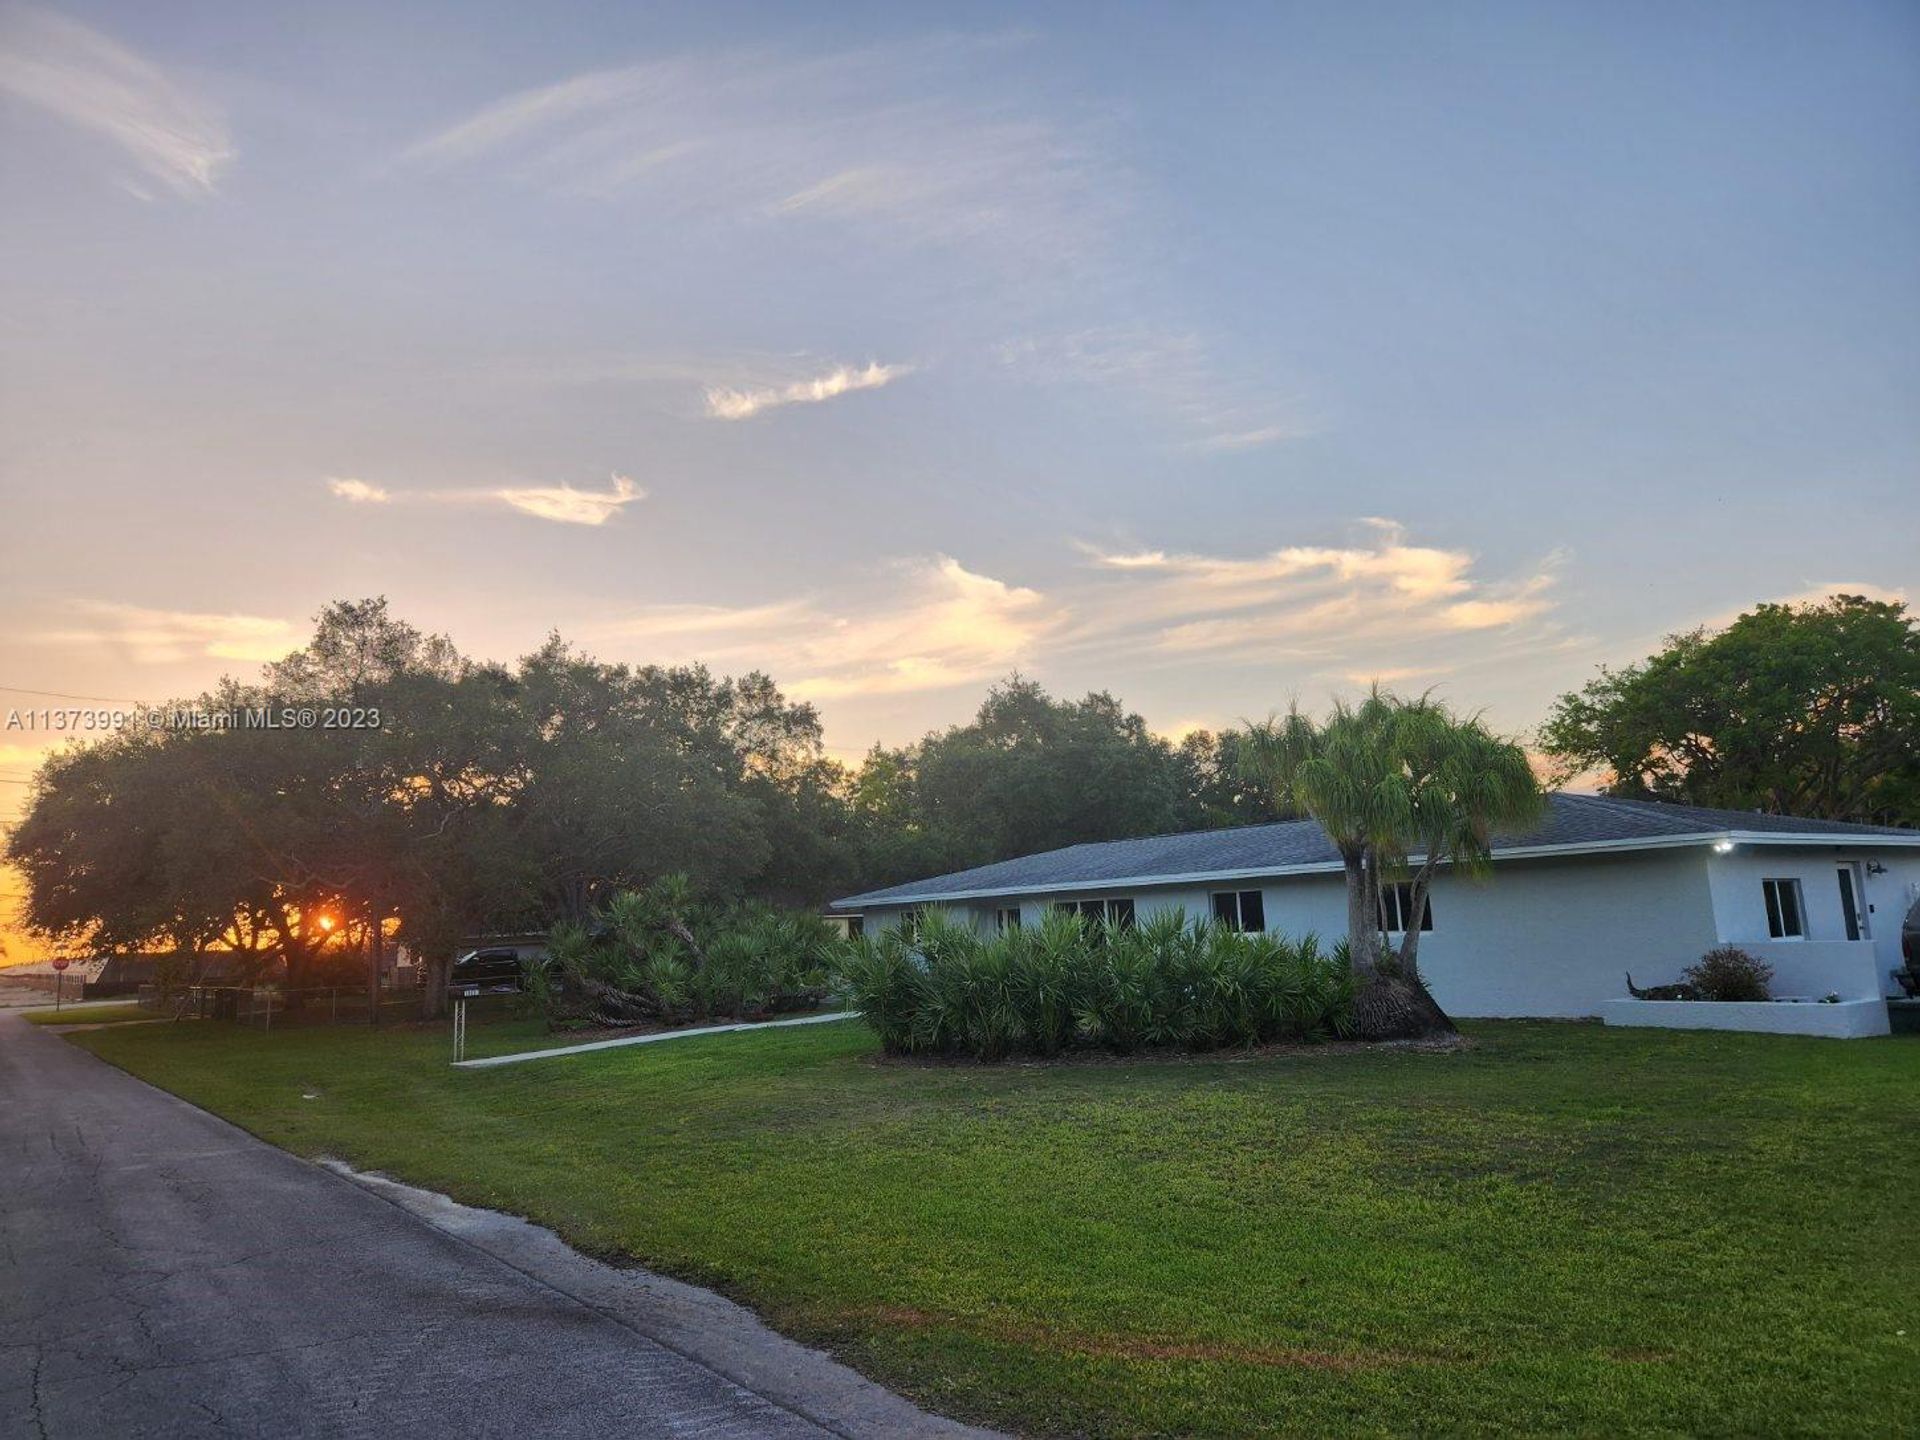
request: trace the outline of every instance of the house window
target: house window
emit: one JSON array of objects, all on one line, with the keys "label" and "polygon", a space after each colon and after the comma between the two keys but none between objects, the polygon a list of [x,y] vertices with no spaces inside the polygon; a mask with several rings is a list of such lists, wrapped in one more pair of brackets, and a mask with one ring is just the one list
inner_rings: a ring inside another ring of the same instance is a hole
[{"label": "house window", "polygon": [[1056,902],[1054,909],[1078,914],[1088,923],[1103,922],[1111,929],[1132,929],[1135,920],[1134,901],[1131,897],[1113,897],[1115,898]]},{"label": "house window", "polygon": [[996,909],[995,914],[995,930],[1001,932],[1021,929],[1021,912],[1018,906]]},{"label": "house window", "polygon": [[863,916],[855,915],[846,917],[846,934],[849,939],[857,939],[863,935],[864,927]]},{"label": "house window", "polygon": [[1228,930],[1241,933],[1252,933],[1265,931],[1263,894],[1259,889],[1250,890],[1215,892],[1210,896],[1214,920]]},{"label": "house window", "polygon": [[[1382,932],[1391,934],[1404,932],[1414,910],[1413,888],[1410,882],[1383,885],[1381,893]],[[1430,891],[1420,923],[1421,932],[1431,932],[1434,928],[1434,909]]]},{"label": "house window", "polygon": [[1763,879],[1763,891],[1770,937],[1777,939],[1806,938],[1805,913],[1801,883],[1797,878]]}]

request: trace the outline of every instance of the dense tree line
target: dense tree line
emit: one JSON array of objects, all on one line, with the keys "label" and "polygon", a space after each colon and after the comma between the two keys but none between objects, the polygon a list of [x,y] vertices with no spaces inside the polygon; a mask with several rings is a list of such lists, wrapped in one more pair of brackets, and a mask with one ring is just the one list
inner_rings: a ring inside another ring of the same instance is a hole
[{"label": "dense tree line", "polygon": [[330,967],[366,975],[372,947],[403,941],[442,961],[462,935],[581,919],[616,890],[679,872],[704,891],[807,901],[849,878],[843,774],[824,755],[815,711],[786,700],[766,676],[719,679],[704,669],[612,666],[581,656],[556,638],[509,668],[463,658],[445,638],[421,634],[374,600],[330,606],[309,645],[247,684],[234,681],[173,709],[219,723],[224,717],[313,715],[334,725],[199,723],[141,727],[56,754],[42,767],[7,852],[27,877],[26,922],[40,934],[71,948],[212,951],[260,964],[282,962],[290,985],[316,983]]},{"label": "dense tree line", "polygon": [[[332,711],[335,725],[144,725],[52,756],[40,770],[7,854],[26,876],[28,926],[66,949],[210,951],[311,984],[335,969],[366,976],[370,951],[401,941],[442,962],[462,935],[590,921],[615,894],[680,874],[700,896],[808,907],[839,894],[1074,843],[1315,814],[1357,859],[1355,935],[1366,927],[1369,855],[1434,854],[1433,815],[1458,826],[1441,837],[1456,863],[1473,863],[1502,805],[1464,820],[1414,780],[1494,756],[1516,812],[1528,803],[1502,742],[1424,700],[1338,711],[1323,731],[1289,720],[1167,741],[1107,692],[1062,700],[1017,675],[992,688],[972,719],[899,748],[877,747],[851,770],[827,758],[815,709],[787,699],[768,676],[717,677],[705,668],[609,665],[553,639],[512,665],[475,661],[368,600],[329,606],[309,644],[247,683],[231,680],[176,709],[213,718]],[[1568,770],[1600,768],[1612,794],[1857,820],[1920,822],[1920,632],[1901,604],[1841,595],[1814,606],[1763,605],[1720,632],[1677,635],[1662,652],[1561,698],[1540,738]],[[1379,809],[1398,789],[1349,789],[1361,752],[1379,757],[1427,810],[1383,829]]]},{"label": "dense tree line", "polygon": [[1034,681],[1015,676],[993,687],[972,720],[898,749],[875,748],[850,780],[849,798],[861,839],[860,869],[866,882],[884,884],[1080,843],[1286,818],[1270,787],[1248,775],[1240,764],[1238,732],[1193,732],[1176,745],[1153,733],[1109,693],[1093,693],[1077,701],[1054,699]]},{"label": "dense tree line", "polygon": [[[511,666],[476,661],[391,615],[383,599],[329,606],[309,643],[248,684],[233,680],[167,711],[208,719],[133,729],[55,754],[42,768],[7,852],[27,877],[27,924],[68,949],[209,952],[263,969],[277,963],[291,986],[371,973],[370,951],[399,942],[442,960],[464,934],[588,922],[614,894],[678,874],[699,894],[807,906],[864,886],[1057,845],[1269,816],[1273,805],[1238,781],[1232,736],[1194,735],[1172,746],[1107,694],[1060,702],[1018,677],[992,690],[974,722],[895,750],[877,749],[853,772],[827,758],[815,709],[787,699],[765,674],[719,678],[704,668],[612,665],[581,654],[556,637]],[[259,728],[236,717],[305,712],[336,723]]]}]

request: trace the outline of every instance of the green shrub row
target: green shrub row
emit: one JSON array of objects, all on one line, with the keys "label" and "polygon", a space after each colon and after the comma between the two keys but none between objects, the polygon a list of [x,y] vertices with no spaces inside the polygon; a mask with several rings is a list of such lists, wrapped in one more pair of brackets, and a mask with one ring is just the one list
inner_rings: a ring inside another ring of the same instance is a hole
[{"label": "green shrub row", "polygon": [[1295,942],[1270,934],[1239,934],[1176,911],[1156,913],[1132,927],[1117,928],[1054,912],[1041,925],[984,935],[936,910],[924,916],[911,943],[895,928],[862,938],[841,950],[840,979],[848,1001],[894,1054],[966,1055],[991,1060],[1017,1054],[1053,1055],[1074,1048],[1099,1048],[1123,1053],[1151,1047],[1207,1049],[1291,1040],[1318,1040],[1347,1033],[1353,989],[1344,944],[1326,953],[1312,935]]}]

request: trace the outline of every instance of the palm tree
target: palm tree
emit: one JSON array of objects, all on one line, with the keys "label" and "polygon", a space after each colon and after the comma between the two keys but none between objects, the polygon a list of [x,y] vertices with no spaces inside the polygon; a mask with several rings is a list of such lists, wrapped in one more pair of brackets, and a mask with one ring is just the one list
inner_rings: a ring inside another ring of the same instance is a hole
[{"label": "palm tree", "polygon": [[1388,869],[1408,875],[1408,900],[1396,965],[1402,975],[1419,982],[1418,947],[1433,877],[1443,864],[1458,874],[1484,876],[1491,871],[1493,836],[1536,823],[1543,809],[1543,795],[1524,748],[1489,731],[1479,717],[1456,718],[1445,707],[1424,697],[1415,702],[1398,702],[1396,737],[1413,825],[1387,853]]},{"label": "palm tree", "polygon": [[[1341,858],[1346,880],[1349,952],[1356,978],[1355,1029],[1369,1039],[1452,1033],[1453,1024],[1427,993],[1418,973],[1418,939],[1433,875],[1445,863],[1472,874],[1488,868],[1494,831],[1524,823],[1539,813],[1540,791],[1522,748],[1489,732],[1478,717],[1460,719],[1432,699],[1404,700],[1374,688],[1358,706],[1339,701],[1323,724],[1292,708],[1284,718],[1249,726],[1241,744],[1244,765],[1321,824]],[[1383,884],[1408,877],[1408,904],[1397,954],[1384,936]]]}]

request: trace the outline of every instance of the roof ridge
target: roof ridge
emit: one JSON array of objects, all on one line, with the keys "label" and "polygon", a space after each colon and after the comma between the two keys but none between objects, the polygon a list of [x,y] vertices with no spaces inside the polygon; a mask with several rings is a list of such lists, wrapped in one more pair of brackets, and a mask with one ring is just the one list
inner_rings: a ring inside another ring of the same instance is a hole
[{"label": "roof ridge", "polygon": [[[1078,843],[868,890],[834,901],[834,905],[940,902],[944,897],[1101,888],[1117,883],[1156,883],[1156,877],[1177,877],[1180,881],[1300,872],[1318,866],[1337,867],[1338,861],[1323,826],[1309,817]],[[1750,831],[1768,842],[1808,841],[1822,845],[1867,843],[1879,839],[1907,846],[1920,845],[1920,830],[1728,810],[1553,790],[1547,816],[1534,826],[1495,836],[1496,858],[1696,844]],[[1133,848],[1143,842],[1152,848],[1145,854]]]},{"label": "roof ridge", "polygon": [[[1585,801],[1602,806],[1615,813],[1637,818],[1650,819],[1662,824],[1683,827],[1670,833],[1698,833],[1677,815],[1660,813],[1667,807],[1668,802],[1632,800],[1604,795],[1579,795],[1568,792],[1552,792],[1565,798]],[[1673,807],[1699,809],[1705,807]]]},{"label": "roof ridge", "polygon": [[1104,841],[1083,841],[1061,849],[1074,849],[1084,847],[1116,844],[1156,839],[1182,838],[1187,836],[1232,834],[1257,829],[1268,829],[1301,824],[1318,825],[1318,821],[1310,817],[1297,817],[1289,820],[1253,821],[1230,825],[1206,826],[1149,833],[1145,835],[1121,837]]}]

